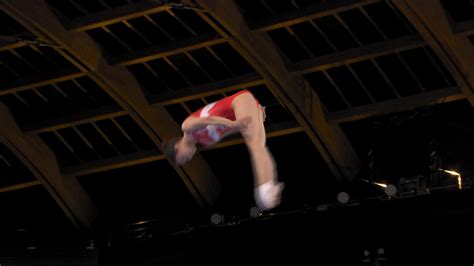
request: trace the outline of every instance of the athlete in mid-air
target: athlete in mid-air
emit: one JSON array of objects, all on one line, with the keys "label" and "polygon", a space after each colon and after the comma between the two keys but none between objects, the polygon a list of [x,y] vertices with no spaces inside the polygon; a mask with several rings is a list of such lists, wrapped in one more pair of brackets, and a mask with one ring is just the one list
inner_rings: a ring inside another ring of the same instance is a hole
[{"label": "athlete in mid-air", "polygon": [[255,201],[258,208],[262,210],[269,210],[279,205],[281,201],[281,194],[284,187],[284,183],[278,182],[276,166],[273,157],[266,145],[266,134],[264,125],[265,117],[265,110],[251,92],[247,90],[242,90],[234,94],[212,103],[210,103],[193,113],[185,119],[181,126],[183,134],[182,137],[169,140],[164,143],[164,151],[166,156],[176,163],[183,165],[192,158],[199,146],[205,147],[213,145],[229,135],[239,133],[242,135],[249,152],[254,176],[255,189],[254,190]]}]

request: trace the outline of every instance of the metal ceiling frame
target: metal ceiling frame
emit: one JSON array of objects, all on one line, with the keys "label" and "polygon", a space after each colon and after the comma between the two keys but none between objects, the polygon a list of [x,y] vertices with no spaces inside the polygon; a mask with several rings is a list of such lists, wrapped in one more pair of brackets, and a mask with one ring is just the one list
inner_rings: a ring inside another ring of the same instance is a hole
[{"label": "metal ceiling frame", "polygon": [[34,186],[40,184],[47,190],[76,228],[91,226],[98,213],[97,208],[87,193],[82,187],[75,177],[66,177],[62,175],[60,168],[53,153],[41,140],[38,136],[30,135],[25,135],[20,129],[16,123],[8,108],[2,103],[0,106],[0,121],[2,121],[2,127],[0,127],[0,140],[29,170],[38,181],[15,185],[9,188],[3,188],[3,192]]},{"label": "metal ceiling frame", "polygon": [[456,34],[455,29],[450,22],[450,20],[444,8],[439,0],[427,2],[420,0],[393,0],[394,4],[407,18],[417,30],[421,36],[435,52],[445,65],[464,93],[470,104],[474,106],[474,99],[473,95],[474,89],[474,66],[472,62],[474,62],[474,49],[472,45],[464,34]]},{"label": "metal ceiling frame", "polygon": [[[269,129],[269,137],[284,135],[305,131],[339,180],[350,180],[358,170],[358,160],[353,150],[348,153],[347,148],[351,146],[339,127],[340,123],[349,122],[389,113],[402,111],[424,106],[463,99],[467,99],[474,104],[472,93],[474,86],[474,55],[472,46],[466,37],[474,33],[473,20],[451,25],[439,0],[429,4],[421,0],[393,0],[394,5],[406,16],[421,36],[412,35],[318,57],[289,65],[264,33],[269,31],[373,3],[379,0],[347,0],[329,1],[320,6],[303,10],[256,24],[248,24],[233,1],[224,4],[214,0],[197,0],[209,13],[197,13],[222,36],[199,37],[171,45],[154,47],[105,61],[97,46],[84,31],[158,12],[168,11],[170,7],[151,2],[135,3],[78,18],[63,26],[48,8],[44,0],[6,0],[0,7],[39,37],[60,44],[66,48],[62,53],[82,71],[75,73],[58,73],[43,80],[35,80],[7,85],[0,95],[11,93],[88,75],[101,86],[123,109],[94,110],[88,113],[46,122],[39,127],[19,133],[23,139],[41,142],[36,135],[40,133],[127,114],[131,115],[158,147],[163,139],[179,133],[179,127],[164,109],[166,105],[203,97],[230,90],[228,83],[244,86],[266,84],[282,104],[297,118],[298,124],[278,124]],[[319,98],[302,78],[304,74],[371,59],[378,56],[425,46],[431,47],[443,62],[460,86],[433,91],[333,112],[327,112],[322,108]],[[147,99],[132,75],[124,68],[128,65],[144,62],[226,42],[230,43],[256,70],[258,74],[249,74],[215,82]],[[174,167],[200,204],[212,204],[218,192],[219,185],[203,158],[198,156],[194,163],[184,168]],[[62,169],[61,178],[74,181],[76,176],[114,169],[167,158],[158,152],[138,152],[138,153]],[[0,188],[0,192],[10,191],[43,184],[42,180]],[[1,52],[29,45],[21,41],[0,47]],[[219,148],[242,143],[242,138],[226,140],[214,148]],[[84,217],[88,216],[85,205],[71,207],[71,213],[78,213]],[[67,191],[52,195],[56,200],[72,196]],[[87,219],[83,218],[81,222],[72,223],[87,225]],[[39,143],[48,154],[50,149]],[[197,189],[190,181],[200,184]],[[33,158],[23,157],[28,161],[37,160]],[[167,125],[165,130],[161,125]]]},{"label": "metal ceiling frame", "polygon": [[[292,77],[289,72],[282,58],[276,48],[265,33],[250,30],[239,9],[232,1],[221,2],[208,0],[197,1],[209,14],[200,13],[200,15],[222,35],[226,37],[231,45],[247,60],[266,81],[267,85],[279,101],[289,110],[304,129],[328,165],[330,170],[339,181],[350,180],[357,174],[360,162],[350,143],[338,125],[332,125],[328,124],[319,98],[302,77]],[[222,25],[216,24],[207,14]]]},{"label": "metal ceiling frame", "polygon": [[[48,7],[45,1],[39,0],[24,1],[6,1],[0,6],[5,12],[19,21],[33,33],[45,39],[52,40],[68,50],[59,52],[84,72],[104,89],[122,108],[128,112],[149,136],[157,146],[161,149],[163,139],[169,138],[180,135],[179,127],[161,106],[151,106],[148,102],[134,77],[123,66],[112,66],[106,63],[101,52],[91,38],[84,33],[67,31]],[[198,203],[202,206],[213,204],[220,190],[220,186],[210,167],[198,153],[193,160],[184,167],[172,165]]]}]

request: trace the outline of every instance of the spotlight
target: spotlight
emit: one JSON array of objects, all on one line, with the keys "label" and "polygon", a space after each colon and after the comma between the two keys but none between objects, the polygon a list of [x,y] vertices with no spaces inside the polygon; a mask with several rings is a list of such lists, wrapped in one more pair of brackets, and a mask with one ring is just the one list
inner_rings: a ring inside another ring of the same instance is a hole
[{"label": "spotlight", "polygon": [[396,186],[389,184],[382,183],[371,181],[364,179],[362,181],[372,184],[379,187],[383,188],[385,194],[389,196],[390,197],[395,196],[397,192],[397,190]]},{"label": "spotlight", "polygon": [[365,257],[368,257],[370,255],[370,251],[368,250],[364,250],[363,253]]},{"label": "spotlight", "polygon": [[377,251],[377,252],[379,255],[383,255],[385,252],[383,248],[379,248]]},{"label": "spotlight", "polygon": [[387,187],[387,184],[375,182],[374,181],[370,181],[366,179],[362,179],[363,182],[364,180],[364,182],[372,184],[380,187],[385,188]]},{"label": "spotlight", "polygon": [[393,185],[389,184],[390,185],[387,185],[384,189],[385,194],[389,196],[390,197],[391,197],[395,196],[397,192],[397,188]]},{"label": "spotlight", "polygon": [[375,182],[372,182],[372,184],[376,185],[383,188],[387,188],[389,186],[387,184]]},{"label": "spotlight", "polygon": [[350,197],[348,193],[344,192],[340,192],[339,194],[338,192],[337,198],[338,202],[339,202],[343,204],[347,203],[349,201]]},{"label": "spotlight", "polygon": [[453,176],[457,177],[459,191],[460,190],[462,189],[462,179],[461,174],[455,171],[451,170],[441,169],[442,168],[438,169],[438,170],[449,174]]},{"label": "spotlight", "polygon": [[223,215],[217,213],[213,213],[215,214],[212,214],[211,219],[211,223],[216,225],[222,223],[223,221]]}]

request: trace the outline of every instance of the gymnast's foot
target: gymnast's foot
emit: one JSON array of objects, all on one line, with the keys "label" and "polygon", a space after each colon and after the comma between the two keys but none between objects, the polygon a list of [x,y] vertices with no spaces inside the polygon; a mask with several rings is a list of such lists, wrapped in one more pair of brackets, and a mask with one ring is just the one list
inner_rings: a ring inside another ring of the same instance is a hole
[{"label": "gymnast's foot", "polygon": [[271,180],[255,188],[255,200],[257,207],[261,210],[269,210],[274,208],[280,204],[281,200],[281,194],[284,187],[284,183]]}]

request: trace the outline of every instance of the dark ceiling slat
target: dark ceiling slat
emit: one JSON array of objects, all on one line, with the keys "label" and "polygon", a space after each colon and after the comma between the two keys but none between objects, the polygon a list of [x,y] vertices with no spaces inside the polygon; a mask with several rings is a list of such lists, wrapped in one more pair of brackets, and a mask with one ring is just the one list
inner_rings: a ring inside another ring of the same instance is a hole
[{"label": "dark ceiling slat", "polygon": [[315,28],[318,32],[324,39],[329,46],[335,51],[337,51],[338,50],[336,46],[334,44],[328,37],[315,22],[311,20],[311,21],[308,22],[313,26],[311,27]]},{"label": "dark ceiling slat", "polygon": [[35,186],[38,186],[42,185],[41,181],[37,180],[33,181],[27,182],[26,183],[22,183],[5,187],[0,188],[0,193],[7,192],[9,192],[18,190]]},{"label": "dark ceiling slat", "polygon": [[445,82],[451,86],[455,86],[457,84],[451,84],[452,82],[448,81],[451,80],[446,76],[445,71],[442,71],[441,67],[438,62],[437,63],[433,56],[427,49],[429,47],[424,47],[423,51],[427,56],[432,64],[435,66],[439,73],[441,73],[442,76]]},{"label": "dark ceiling slat", "polygon": [[[226,71],[232,75],[232,76],[236,76],[236,73],[228,66],[224,62],[221,58],[221,57],[217,55],[215,51],[214,52],[210,45],[206,47],[206,50],[217,60],[222,64]],[[226,40],[224,39],[222,38],[222,40]]]},{"label": "dark ceiling slat", "polygon": [[141,38],[149,45],[150,45],[151,41],[146,38],[146,36],[145,36],[132,25],[126,21],[123,21],[124,25],[125,25]]},{"label": "dark ceiling slat", "polygon": [[265,9],[266,9],[274,16],[276,16],[276,12],[267,4],[265,0],[259,0],[259,1]]},{"label": "dark ceiling slat", "polygon": [[417,0],[410,1],[400,0],[396,0],[392,2],[405,16],[433,50],[445,65],[458,84],[466,95],[472,106],[474,106],[474,99],[473,95],[474,89],[474,55],[472,45],[467,38],[458,38],[453,31],[445,10],[440,1],[428,2]]},{"label": "dark ceiling slat", "polygon": [[0,52],[5,51],[6,51],[22,47],[29,45],[25,42],[19,41],[15,41],[8,44],[0,46]]},{"label": "dark ceiling slat", "polygon": [[167,95],[156,96],[151,99],[152,103],[160,105],[167,105],[186,101],[220,93],[254,86],[264,84],[264,82],[257,74],[253,73],[252,74],[248,74],[234,77],[232,78],[205,84],[198,86],[191,87],[188,89],[184,89],[166,94]]},{"label": "dark ceiling slat", "polygon": [[303,61],[290,65],[289,69],[292,75],[298,76],[313,72],[320,71],[339,66],[367,60],[380,56],[424,46],[427,44],[418,36],[408,36],[400,38],[360,47],[333,54],[331,54]]},{"label": "dark ceiling slat", "polygon": [[133,51],[133,50],[125,41],[120,38],[106,26],[102,26],[101,28],[114,39],[129,51]]},{"label": "dark ceiling slat", "polygon": [[194,37],[197,36],[197,33],[187,24],[174,13],[171,9],[168,9],[164,12],[167,12],[175,19],[187,30],[191,33]]},{"label": "dark ceiling slat", "polygon": [[[420,81],[420,80],[406,61],[399,53],[396,53],[397,57],[403,65],[410,75],[416,82],[418,87],[421,88],[422,91],[424,91],[426,90],[423,85]],[[440,73],[443,73],[441,70]],[[446,83],[449,84],[449,82]]]},{"label": "dark ceiling slat", "polygon": [[73,79],[82,77],[87,76],[87,73],[80,72],[68,70],[64,70],[57,73],[46,75],[32,79],[28,79],[16,81],[9,84],[1,84],[5,87],[2,89],[0,89],[0,96],[12,93],[16,93],[22,91],[34,88],[52,84]]},{"label": "dark ceiling slat", "polygon": [[208,35],[204,34],[188,40],[175,42],[158,46],[153,46],[137,52],[126,54],[122,56],[116,56],[111,58],[110,61],[113,64],[117,64],[125,66],[144,62],[185,52],[191,51],[196,49],[208,47],[213,45],[220,44],[226,42],[223,38],[219,38],[215,36],[215,34]]},{"label": "dark ceiling slat", "polygon": [[369,59],[381,75],[390,88],[396,96],[398,98],[400,98],[400,94],[397,90],[393,83],[387,75],[387,73],[382,69],[377,61],[373,59]]},{"label": "dark ceiling slat", "polygon": [[454,32],[462,36],[468,36],[474,34],[474,19],[472,20],[470,20],[457,23],[454,27]]},{"label": "dark ceiling slat", "polygon": [[167,10],[169,7],[165,5],[162,5],[156,2],[149,1],[145,2],[134,3],[110,9],[94,14],[72,20],[66,27],[69,29],[79,31],[85,31],[96,28],[105,26],[119,22],[125,20],[127,20],[142,16]]},{"label": "dark ceiling slat", "polygon": [[330,83],[334,89],[335,89],[337,93],[342,99],[344,103],[348,108],[352,108],[351,104],[349,102],[342,91],[341,90],[337,84],[334,80],[327,72],[328,71],[323,70],[322,72],[323,74]]},{"label": "dark ceiling slat", "polygon": [[358,37],[356,35],[348,26],[344,21],[338,14],[334,14],[334,16],[336,19],[350,35],[355,42],[360,46],[362,46],[362,44]]},{"label": "dark ceiling slat", "polygon": [[202,68],[198,61],[190,54],[188,52],[184,52],[185,56],[190,60],[191,60],[194,65],[199,68],[206,77],[207,79],[212,81],[213,80],[212,78],[206,70]]},{"label": "dark ceiling slat", "polygon": [[306,21],[334,14],[362,6],[371,4],[379,2],[379,0],[332,0],[330,1],[324,1],[318,5],[312,6],[308,8],[298,10],[293,12],[289,12],[285,15],[265,21],[264,21],[252,26],[252,30],[264,31],[268,31],[284,27],[286,27]]},{"label": "dark ceiling slat", "polygon": [[298,43],[310,57],[315,57],[314,55],[311,51],[298,36],[290,27],[285,27],[285,31],[286,30],[295,38]]},{"label": "dark ceiling slat", "polygon": [[465,99],[466,95],[458,88],[447,88],[418,94],[397,99],[388,100],[367,105],[352,108],[347,110],[328,113],[328,120],[332,123],[340,123],[356,121],[376,116],[392,113],[410,110],[425,106],[450,102]]},{"label": "dark ceiling slat", "polygon": [[141,151],[134,153],[110,158],[87,163],[86,163],[71,167],[68,167],[63,170],[64,176],[78,176],[101,172],[145,163],[160,160],[166,159],[164,155],[156,151]]},{"label": "dark ceiling slat", "polygon": [[371,102],[372,103],[376,102],[375,101],[374,97],[372,95],[360,78],[356,72],[353,69],[350,65],[345,66],[347,67],[350,72],[357,81],[361,87],[362,87],[364,91],[368,96]]},{"label": "dark ceiling slat", "polygon": [[164,61],[176,71],[183,80],[190,86],[192,86],[193,85],[191,81],[186,77],[174,63],[170,61],[171,60],[167,57],[163,57]]}]

